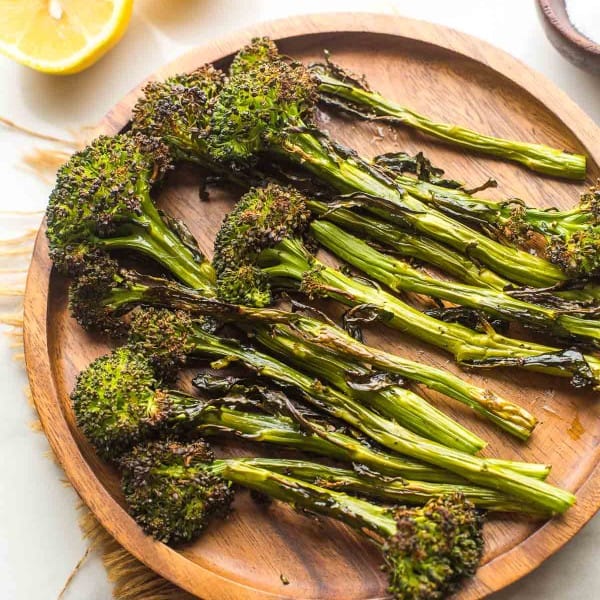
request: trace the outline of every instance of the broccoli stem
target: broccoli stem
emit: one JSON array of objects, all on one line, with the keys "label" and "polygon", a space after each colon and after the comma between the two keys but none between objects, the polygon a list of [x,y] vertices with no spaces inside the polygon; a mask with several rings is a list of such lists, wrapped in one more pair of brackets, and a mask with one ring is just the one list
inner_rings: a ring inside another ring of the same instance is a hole
[{"label": "broccoli stem", "polygon": [[506,431],[522,439],[528,439],[536,424],[536,419],[524,409],[488,390],[470,384],[444,370],[418,363],[364,344],[345,333],[341,328],[301,314],[271,309],[259,309],[229,304],[208,298],[200,292],[162,278],[141,275],[132,271],[127,271],[123,282],[102,293],[101,284],[96,288],[100,292],[98,301],[116,316],[140,304],[184,310],[193,315],[212,316],[247,327],[254,324],[269,327],[275,324],[288,325],[285,334],[313,346],[316,352],[324,348],[334,353],[423,384],[465,404]]},{"label": "broccoli stem", "polygon": [[[299,240],[285,239],[274,248],[265,250],[260,255],[263,272],[267,273],[276,287],[300,288],[308,294],[324,295],[351,306],[370,304],[391,316],[383,322],[391,327],[414,336],[453,354],[458,363],[472,366],[489,367],[508,365],[518,366],[565,377],[574,377],[580,374],[577,364],[555,360],[560,350],[542,345],[506,337],[491,331],[480,333],[456,323],[446,323],[425,314],[388,293],[362,283],[320,263],[310,255]],[[583,358],[595,383],[600,380],[600,363],[595,357],[586,355]]]},{"label": "broccoli stem", "polygon": [[387,507],[379,506],[334,490],[329,490],[275,471],[262,468],[259,461],[239,459],[216,459],[209,465],[202,467],[212,474],[218,475],[229,481],[262,493],[271,498],[285,502],[295,507],[304,509],[339,520],[360,531],[365,528],[386,538],[392,536],[396,531],[396,522]]},{"label": "broccoli stem", "polygon": [[370,371],[356,363],[333,355],[329,352],[324,352],[317,347],[304,344],[296,337],[286,336],[281,328],[273,327],[268,330],[260,329],[256,332],[256,338],[259,343],[282,358],[338,388],[341,392],[366,404],[379,413],[394,420],[408,429],[427,438],[449,447],[473,454],[487,446],[484,441],[413,392],[397,385],[390,385],[384,389],[364,391],[353,389],[348,382],[348,377],[352,374],[368,376]]},{"label": "broccoli stem", "polygon": [[580,338],[597,344],[600,337],[600,322],[579,317],[517,299],[500,291],[435,279],[412,267],[405,262],[380,252],[361,240],[333,224],[322,221],[314,221],[311,225],[311,231],[317,241],[341,259],[359,269],[396,292],[407,291],[419,293],[483,311],[495,317],[523,323],[535,328],[545,330],[565,339]]},{"label": "broccoli stem", "polygon": [[309,199],[307,205],[313,213],[324,219],[335,223],[360,235],[365,235],[372,240],[385,245],[399,255],[415,258],[425,263],[438,267],[444,272],[466,283],[483,286],[493,289],[502,290],[512,286],[511,282],[490,270],[475,263],[467,257],[431,239],[412,233],[403,231],[396,226],[368,215],[359,215],[347,209],[341,208],[330,209],[326,203],[317,200]]},{"label": "broccoli stem", "polygon": [[[390,223],[365,214],[359,214],[344,208],[331,208],[327,203],[309,198],[306,203],[312,212],[324,220],[329,221],[357,234],[364,235],[401,256],[407,256],[435,266],[462,282],[501,291],[512,290],[514,284],[458,252],[429,239],[405,232]],[[511,292],[515,297],[561,309],[577,311],[582,308],[586,309],[597,307],[600,303],[600,286],[593,283],[584,283],[579,287],[572,289],[562,289],[558,285],[556,289],[541,290],[533,288],[517,289]],[[447,190],[452,193],[458,193],[457,190]]]},{"label": "broccoli stem", "polygon": [[96,242],[107,249],[120,250],[135,250],[153,259],[170,271],[173,275],[186,284],[209,295],[214,295],[213,287],[215,279],[214,271],[209,261],[203,259],[199,253],[196,257],[165,223],[151,200],[147,198],[143,205],[143,214],[136,217],[135,229],[121,236],[106,238],[96,238]]},{"label": "broccoli stem", "polygon": [[485,221],[496,228],[505,235],[517,237],[519,232],[513,231],[514,209],[519,209],[519,220],[528,228],[543,236],[548,243],[552,234],[568,237],[577,231],[581,231],[594,224],[591,220],[592,216],[578,207],[565,211],[541,209],[507,201],[496,201],[480,197],[475,197],[460,189],[451,189],[418,179],[409,175],[402,174],[397,176],[396,180],[407,192],[425,202],[434,205],[438,210],[451,212],[452,215],[479,222]]},{"label": "broccoli stem", "polygon": [[[495,394],[490,390],[482,389],[467,382],[449,372],[421,363],[420,364],[358,341],[338,328],[305,316],[294,314],[291,320],[292,326],[286,329],[286,334],[293,339],[300,339],[310,346],[326,347],[338,355],[345,356],[384,371],[397,374],[410,380],[418,382],[465,404],[506,431],[524,440],[529,438],[537,422],[534,416],[521,407]],[[279,330],[284,326],[278,325]]]},{"label": "broccoli stem", "polygon": [[[323,220],[331,221],[354,233],[368,238],[387,247],[392,251],[402,256],[407,256],[435,266],[464,283],[485,287],[501,291],[509,290],[514,287],[513,283],[457,252],[432,240],[403,231],[390,223],[364,214],[359,214],[344,208],[330,208],[327,203],[308,198],[307,205],[311,211]],[[513,291],[514,296],[530,299],[534,302],[567,310],[578,310],[582,308],[596,307],[600,302],[600,286],[586,282],[582,287],[575,289],[552,289],[546,290],[526,289]],[[462,192],[445,188],[439,188],[453,194]]]},{"label": "broccoli stem", "polygon": [[[200,407],[191,411],[191,420],[197,432],[204,436],[209,435],[218,435],[226,432],[251,441],[264,442],[286,446],[353,464],[361,464],[389,476],[439,483],[465,483],[465,479],[453,473],[368,446],[355,438],[311,420],[310,425],[312,432],[305,431],[290,418],[279,415],[267,415],[245,412],[219,404]],[[544,480],[550,472],[550,466],[545,464],[491,459],[497,464],[508,468],[523,475]],[[175,419],[187,423],[190,413]]]},{"label": "broccoli stem", "polygon": [[[405,192],[386,176],[355,155],[344,155],[331,144],[327,144],[312,133],[290,131],[280,145],[271,147],[271,151],[298,164],[331,185],[342,194],[364,194],[364,198],[354,197],[353,202],[387,221],[413,229],[455,249],[488,266],[497,273],[514,282],[535,287],[545,287],[568,279],[560,268],[544,259],[515,248],[506,246],[454,220]],[[379,198],[388,204],[385,208],[380,206]]]},{"label": "broccoli stem", "polygon": [[514,472],[490,459],[480,458],[436,443],[411,432],[398,424],[375,413],[357,401],[269,356],[242,345],[227,342],[204,331],[199,327],[195,327],[193,338],[190,340],[188,353],[194,355],[219,357],[228,362],[238,361],[265,377],[296,388],[304,392],[307,401],[345,422],[380,444],[401,454],[447,469],[479,485],[502,491],[554,513],[562,513],[575,501],[574,495],[543,482]]},{"label": "broccoli stem", "polygon": [[[312,421],[311,428],[319,433],[304,431],[289,418],[283,416],[268,415],[238,410],[221,405],[207,405],[203,402],[201,408],[174,420],[186,423],[189,419],[198,433],[203,436],[210,436],[228,433],[247,440],[284,446],[349,463],[362,464],[385,475],[429,482],[464,483],[464,479],[444,470],[375,449],[350,436]],[[547,466],[534,463],[522,463],[519,471],[541,479],[547,472]]]},{"label": "broccoli stem", "polygon": [[[406,176],[400,176],[396,181],[411,193],[437,209],[466,223],[473,223],[485,230],[488,235],[506,243],[506,240],[527,249],[535,244],[542,245],[544,254],[549,260],[558,265],[572,278],[585,278],[598,273],[597,252],[600,218],[600,193],[597,188],[592,188],[581,196],[578,206],[570,210],[563,211],[532,208],[517,200],[497,202],[473,196],[461,189],[451,190],[426,182],[422,182]],[[577,300],[585,302],[586,294],[581,293]],[[588,284],[596,295],[598,285]]]},{"label": "broccoli stem", "polygon": [[[465,479],[447,471],[373,448],[350,436],[310,420],[311,433],[303,430],[289,418],[278,415],[266,415],[244,412],[218,404],[201,407],[191,412],[196,431],[202,435],[217,435],[227,432],[247,440],[283,445],[350,463],[364,465],[378,472],[391,476],[437,483],[465,483]],[[544,480],[550,472],[550,466],[545,464],[489,459],[496,464],[526,476]],[[188,414],[175,419],[187,421]]]},{"label": "broccoli stem", "polygon": [[362,88],[351,81],[338,78],[321,68],[312,70],[318,80],[321,97],[325,102],[341,98],[342,103],[337,102],[333,105],[344,107],[344,102],[348,102],[351,112],[368,119],[378,119],[407,126],[463,148],[519,163],[532,170],[549,175],[571,179],[582,180],[586,174],[586,159],[584,155],[574,154],[539,144],[527,143],[488,136],[460,126],[434,121],[408,108],[395,103],[372,91]]},{"label": "broccoli stem", "polygon": [[[532,509],[495,491],[464,484],[432,483],[387,477],[371,472],[365,473],[329,466],[325,467],[317,463],[300,460],[288,460],[287,459],[241,459],[246,462],[271,471],[285,474],[321,487],[395,503],[422,505],[433,497],[457,493],[461,493],[477,507],[498,512],[527,512]],[[532,514],[539,515],[534,509]]]},{"label": "broccoli stem", "polygon": [[[339,329],[309,318],[298,316],[293,322],[293,326],[280,335],[278,340],[287,336],[291,341],[301,339],[309,350],[325,347],[336,353],[360,361],[387,372],[392,373],[423,384],[429,388],[465,404],[506,431],[519,438],[525,440],[529,438],[537,422],[536,418],[523,408],[496,395],[490,390],[485,390],[470,384],[453,374],[424,364],[414,362],[372,346],[367,346]],[[262,336],[258,335],[258,341],[262,342]],[[278,325],[280,332],[283,326]]]}]

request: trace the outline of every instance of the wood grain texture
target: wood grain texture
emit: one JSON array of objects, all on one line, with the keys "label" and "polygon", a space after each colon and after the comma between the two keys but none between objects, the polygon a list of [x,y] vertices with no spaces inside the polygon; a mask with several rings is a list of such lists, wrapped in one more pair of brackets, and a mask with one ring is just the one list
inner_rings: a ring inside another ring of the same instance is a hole
[{"label": "wood grain texture", "polygon": [[570,20],[567,12],[565,0],[537,0],[538,11],[547,36],[550,41],[557,50],[574,65],[586,70],[596,73],[600,73],[600,45],[580,33]]},{"label": "wood grain texture", "polygon": [[[276,503],[267,507],[254,504],[246,494],[239,494],[232,517],[223,526],[209,530],[198,542],[176,551],[145,536],[125,512],[115,473],[100,462],[76,428],[68,398],[76,373],[107,348],[103,341],[84,334],[66,312],[66,282],[52,272],[44,233],[40,230],[28,279],[25,303],[26,360],[35,403],[48,438],[73,485],[104,527],[130,552],[161,575],[205,600],[276,598],[369,599],[385,597],[385,580],[379,569],[380,558],[374,548],[337,523],[307,519]],[[278,40],[282,51],[305,61],[316,59],[326,47],[337,62],[367,77],[374,88],[434,118],[459,123],[495,135],[545,143],[588,154],[590,181],[599,176],[600,132],[590,119],[547,80],[504,53],[476,39],[439,26],[386,15],[342,14],[300,17],[260,25],[188,53],[153,75],[156,79],[212,61],[224,66],[233,53],[255,35],[269,35]],[[599,438],[600,423],[597,399],[594,394],[573,392],[565,381],[514,370],[471,372],[463,375],[529,407],[542,422],[528,445],[510,440],[461,406],[430,393],[431,400],[491,442],[485,454],[554,464],[550,481],[577,493],[578,503],[562,518],[539,524],[510,518],[490,518],[486,526],[486,554],[477,575],[458,595],[462,600],[480,599],[530,572],[571,538],[596,513],[600,500]],[[536,204],[566,207],[575,203],[582,186],[545,178],[493,159],[472,156],[406,130],[328,118],[324,123],[334,137],[370,155],[398,148],[411,152],[423,150],[452,176],[476,183],[492,175],[500,182],[497,197],[520,196]],[[231,192],[212,190],[210,202],[202,203],[197,199],[201,176],[193,168],[183,167],[172,175],[157,200],[166,211],[185,219],[204,251],[210,252],[215,231],[236,198]],[[368,341],[413,358],[458,371],[445,354],[391,331],[371,330]],[[127,123],[132,106],[141,89],[137,86],[107,115],[97,131],[114,134]],[[245,449],[235,446],[230,451],[240,454]]]}]

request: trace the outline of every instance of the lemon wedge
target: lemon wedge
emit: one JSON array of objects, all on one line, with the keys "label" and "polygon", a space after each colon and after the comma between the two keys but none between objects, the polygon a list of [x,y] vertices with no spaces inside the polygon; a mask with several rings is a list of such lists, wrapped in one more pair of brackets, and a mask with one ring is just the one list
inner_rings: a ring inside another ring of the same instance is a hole
[{"label": "lemon wedge", "polygon": [[0,0],[0,52],[29,67],[46,73],[71,74],[82,70],[94,63],[118,41],[126,30],[132,12],[133,0]]}]

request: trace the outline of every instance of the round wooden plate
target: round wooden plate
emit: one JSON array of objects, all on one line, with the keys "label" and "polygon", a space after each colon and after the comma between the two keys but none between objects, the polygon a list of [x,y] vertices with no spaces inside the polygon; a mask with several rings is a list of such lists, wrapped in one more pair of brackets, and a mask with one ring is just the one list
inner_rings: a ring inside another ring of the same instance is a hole
[{"label": "round wooden plate", "polygon": [[[36,405],[49,441],[76,490],[110,534],[131,553],[161,575],[205,600],[276,598],[363,599],[385,597],[386,579],[379,571],[380,557],[376,549],[336,523],[306,518],[277,503],[267,506],[254,504],[245,493],[238,494],[233,515],[224,525],[212,528],[197,543],[174,550],[145,536],[125,511],[116,474],[99,461],[75,426],[68,398],[76,374],[107,347],[103,341],[85,334],[67,314],[66,282],[51,270],[45,237],[40,230],[28,279],[25,304],[25,337],[27,366]],[[213,61],[225,67],[232,54],[255,35],[269,35],[278,40],[282,51],[305,61],[317,59],[327,47],[336,61],[358,73],[365,73],[374,88],[433,117],[470,126],[498,136],[543,142],[588,154],[590,181],[598,177],[600,130],[568,98],[545,79],[511,57],[481,41],[445,28],[387,15],[341,14],[295,18],[256,26],[193,51],[154,74],[157,79]],[[486,553],[477,575],[458,595],[463,600],[481,598],[530,572],[569,540],[597,510],[600,504],[599,435],[598,402],[593,394],[573,391],[565,381],[512,370],[464,374],[531,409],[542,422],[528,445],[513,441],[459,406],[434,395],[428,397],[491,442],[487,454],[554,464],[550,481],[577,493],[578,503],[563,517],[544,523],[491,517],[486,526]],[[329,118],[325,123],[333,136],[369,155],[400,148],[412,153],[421,149],[453,177],[476,183],[491,175],[499,181],[498,197],[520,196],[540,205],[571,206],[583,186],[536,176],[516,166],[459,152],[409,131]],[[235,199],[231,192],[212,191],[210,203],[198,200],[199,175],[193,168],[181,167],[161,191],[158,203],[168,212],[184,219],[199,239],[201,247],[210,253],[212,236]],[[372,330],[369,341],[412,357],[455,370],[448,356],[389,331]],[[140,85],[107,114],[98,131],[113,134],[126,125]]]}]

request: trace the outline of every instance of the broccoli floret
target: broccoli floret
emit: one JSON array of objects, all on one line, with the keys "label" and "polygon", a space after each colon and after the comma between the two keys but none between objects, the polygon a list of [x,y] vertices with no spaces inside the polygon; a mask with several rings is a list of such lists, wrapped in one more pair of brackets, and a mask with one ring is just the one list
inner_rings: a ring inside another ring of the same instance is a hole
[{"label": "broccoli floret", "polygon": [[205,65],[190,73],[179,74],[168,78],[161,82],[151,82],[144,87],[143,95],[134,107],[132,117],[132,131],[142,133],[151,137],[161,139],[169,148],[173,156],[178,159],[197,161],[207,154],[205,139],[208,121],[214,102],[224,83],[225,75],[211,65]]},{"label": "broccoli floret", "polygon": [[600,271],[600,254],[598,250],[600,246],[600,227],[590,226],[584,230],[578,231],[567,237],[561,236],[552,236],[547,251],[550,260],[561,267],[565,272],[575,278],[583,276],[597,275]]},{"label": "broccoli floret", "polygon": [[165,309],[158,309],[149,308],[133,310],[129,327],[129,341],[137,351],[146,356],[158,374],[167,379],[172,379],[177,369],[182,367],[187,362],[187,356],[193,352],[193,342],[195,327],[195,322],[186,311],[173,311]]},{"label": "broccoli floret", "polygon": [[311,73],[300,63],[284,59],[278,55],[276,48],[263,39],[259,39],[240,51],[234,60],[230,79],[217,98],[211,117],[210,133],[208,140],[211,154],[215,160],[230,164],[234,168],[254,163],[256,153],[270,148],[284,142],[286,131],[296,127],[302,128],[313,123],[313,115],[317,99],[317,85]]},{"label": "broccoli floret", "polygon": [[206,296],[201,290],[192,289],[177,282],[160,277],[143,274],[131,269],[121,268],[116,261],[104,255],[92,263],[88,263],[82,271],[71,283],[69,289],[69,306],[72,314],[81,326],[88,330],[98,331],[117,337],[127,333],[129,324],[123,315],[138,306],[162,307],[177,310],[184,310],[191,314],[220,317],[235,319],[240,308]]},{"label": "broccoli floret", "polygon": [[51,257],[57,267],[68,274],[78,275],[85,266],[112,250],[129,250],[153,258],[190,286],[211,292],[214,275],[212,268],[199,251],[192,249],[188,238],[184,242],[165,222],[150,197],[151,187],[171,166],[166,146],[160,142],[138,135],[123,134],[110,137],[102,135],[82,151],[73,155],[59,171],[55,188],[51,193],[47,214],[47,232]]},{"label": "broccoli floret", "polygon": [[127,347],[121,347],[108,354],[100,357],[94,361],[78,376],[71,398],[78,425],[102,457],[112,460],[148,434],[157,430],[168,417],[170,404],[169,395],[158,388],[158,383],[151,365],[144,357]]},{"label": "broccoli floret", "polygon": [[395,598],[409,600],[433,600],[445,598],[455,590],[463,578],[473,576],[481,559],[483,549],[482,518],[471,503],[460,494],[431,499],[423,508],[398,508],[394,512],[397,528],[396,532],[385,541],[383,548],[385,559],[384,569],[388,574],[390,582],[390,591]]},{"label": "broccoli floret", "polygon": [[131,233],[127,230],[130,224],[143,223],[144,210],[150,188],[171,166],[166,147],[159,142],[139,136],[119,135],[112,137],[102,135],[83,150],[75,154],[59,170],[55,187],[51,193],[47,213],[47,234],[50,246],[50,253],[54,263],[68,272],[79,266],[83,257],[79,250],[87,246],[91,249],[97,246],[100,239]]},{"label": "broccoli floret", "polygon": [[588,217],[590,224],[595,225],[600,225],[600,188],[597,186],[593,186],[581,195],[579,205],[579,211],[583,213]]},{"label": "broccoli floret", "polygon": [[234,496],[229,483],[219,475],[211,472],[213,453],[205,443],[200,441],[185,445],[167,440],[154,442],[135,448],[120,461],[123,472],[122,486],[131,514],[146,531],[157,539],[166,543],[176,544],[190,541],[199,535],[213,518],[227,516]]},{"label": "broccoli floret", "polygon": [[252,40],[250,44],[242,48],[235,56],[230,67],[229,72],[231,76],[242,74],[248,71],[261,63],[268,62],[281,59],[278,48],[270,38],[266,37],[257,37]]},{"label": "broccoli floret", "polygon": [[557,264],[568,274],[575,278],[583,276],[592,276],[600,273],[600,254],[597,250],[600,246],[600,189],[592,187],[581,195],[578,209],[566,213],[565,224],[557,218],[558,223],[563,227],[564,231],[549,237],[548,255],[551,261]]},{"label": "broccoli floret", "polygon": [[129,281],[126,271],[120,269],[116,261],[105,255],[101,255],[92,261],[87,261],[69,287],[69,307],[71,314],[84,329],[91,330],[96,330],[114,337],[118,337],[126,333],[127,328],[125,322],[118,317],[130,306],[124,300],[129,295],[135,296],[134,283]]},{"label": "broccoli floret", "polygon": [[310,219],[310,211],[302,194],[290,187],[284,187],[272,182],[262,187],[254,187],[246,193],[226,217],[216,237],[215,247],[218,251],[213,261],[216,272],[223,272],[232,264],[240,264],[249,256],[254,259],[265,247],[271,247],[287,237],[305,231]]},{"label": "broccoli floret", "polygon": [[309,224],[310,212],[306,205],[304,196],[292,188],[271,183],[263,187],[252,189],[242,197],[232,212],[227,215],[215,239],[213,265],[217,274],[217,283],[218,293],[221,298],[233,302],[255,306],[268,306],[272,301],[268,277],[258,265],[260,255],[266,249],[275,247],[283,240],[303,234]]},{"label": "broccoli floret", "polygon": [[567,241],[567,246],[574,246],[576,256],[575,261],[577,264],[576,275],[597,275],[600,271],[600,253],[597,251],[600,246],[600,189],[595,185],[581,195],[579,206],[579,210],[586,219],[588,226],[583,226],[581,231],[576,232],[571,239]]}]

